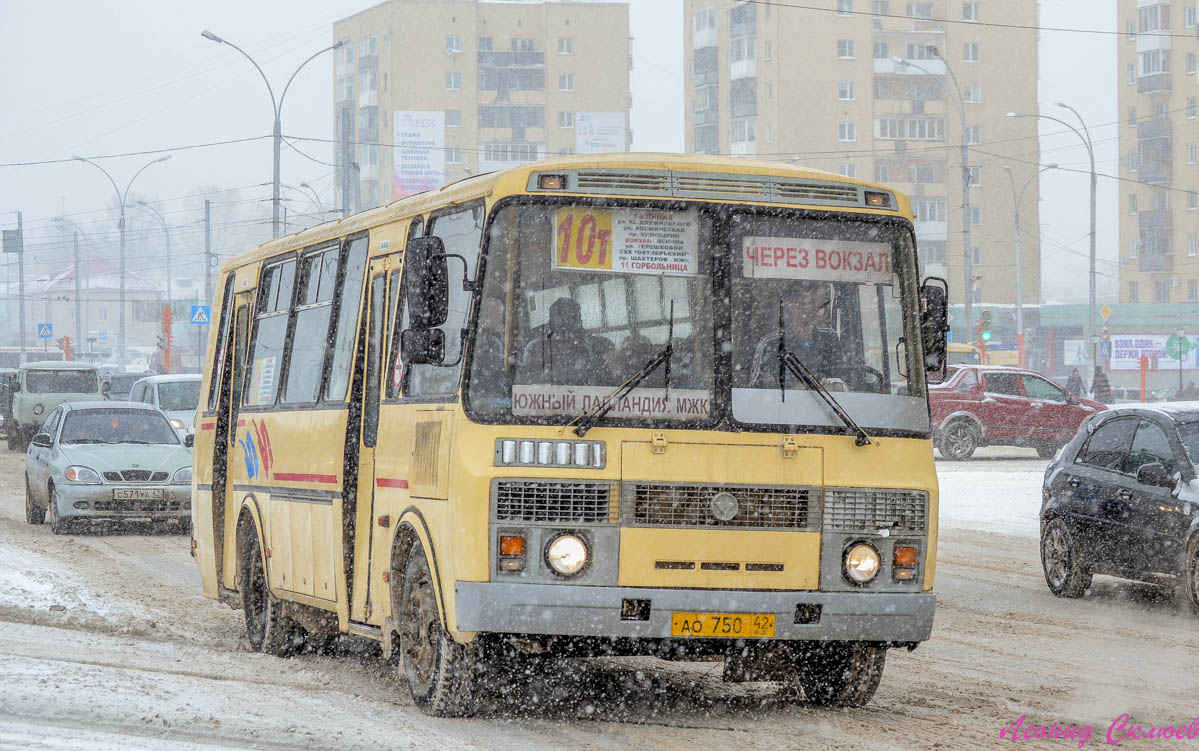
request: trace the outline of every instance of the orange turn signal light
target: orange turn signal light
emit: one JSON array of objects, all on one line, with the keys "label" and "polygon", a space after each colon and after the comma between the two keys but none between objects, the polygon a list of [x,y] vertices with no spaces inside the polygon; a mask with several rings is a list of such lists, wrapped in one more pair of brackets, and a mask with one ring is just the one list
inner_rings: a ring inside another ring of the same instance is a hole
[{"label": "orange turn signal light", "polygon": [[909,546],[897,546],[894,551],[893,565],[897,567],[910,567],[916,565],[918,554],[918,548]]},{"label": "orange turn signal light", "polygon": [[561,190],[566,188],[566,179],[565,175],[559,174],[543,174],[538,176],[538,187],[542,190]]},{"label": "orange turn signal light", "polygon": [[499,537],[499,551],[501,556],[525,556],[525,539],[523,536],[509,535]]}]

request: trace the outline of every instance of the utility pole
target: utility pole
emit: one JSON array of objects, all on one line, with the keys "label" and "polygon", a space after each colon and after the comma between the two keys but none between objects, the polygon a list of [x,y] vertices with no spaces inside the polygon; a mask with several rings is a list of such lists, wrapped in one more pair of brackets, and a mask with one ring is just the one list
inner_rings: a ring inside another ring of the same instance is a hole
[{"label": "utility pole", "polygon": [[19,318],[20,332],[20,349],[19,362],[23,364],[26,360],[26,336],[24,272],[23,231],[23,212],[17,211],[18,221],[18,277],[20,314]]},{"label": "utility pole", "polygon": [[80,258],[79,241],[79,233],[77,229],[73,233],[74,265],[75,305],[75,338],[76,346],[81,346],[85,340],[82,335],[81,300]]},{"label": "utility pole", "polygon": [[205,199],[204,222],[204,235],[205,249],[204,253],[205,267],[205,301],[210,304],[212,300],[212,267],[211,244],[211,200]]}]

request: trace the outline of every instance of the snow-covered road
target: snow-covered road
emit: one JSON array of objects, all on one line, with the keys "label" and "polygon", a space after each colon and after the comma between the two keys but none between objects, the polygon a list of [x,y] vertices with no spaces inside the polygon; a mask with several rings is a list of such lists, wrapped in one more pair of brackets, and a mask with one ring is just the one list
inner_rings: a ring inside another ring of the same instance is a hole
[{"label": "snow-covered road", "polygon": [[[1154,587],[1098,577],[1090,596],[1077,601],[1055,599],[1046,590],[1038,561],[1036,519],[1044,460],[1026,458],[1031,452],[984,452],[976,462],[938,463],[943,488],[934,637],[912,654],[892,649],[879,693],[868,708],[838,712],[806,706],[770,684],[723,684],[718,663],[676,664],[645,659],[565,661],[550,667],[558,681],[532,684],[509,710],[470,720],[431,719],[415,709],[380,658],[349,653],[280,660],[247,651],[240,614],[202,597],[184,537],[135,534],[52,536],[48,528],[24,523],[21,489],[22,457],[0,450],[0,744],[0,748],[111,749],[289,748],[600,748],[691,749],[714,745],[759,749],[976,748],[998,745],[1000,729],[1024,715],[1031,721],[1094,724],[1091,746],[1101,745],[1108,723],[1126,711],[1145,724],[1167,724],[1199,715],[1199,621]],[[1055,741],[1052,747],[1074,748],[1073,742]]]}]

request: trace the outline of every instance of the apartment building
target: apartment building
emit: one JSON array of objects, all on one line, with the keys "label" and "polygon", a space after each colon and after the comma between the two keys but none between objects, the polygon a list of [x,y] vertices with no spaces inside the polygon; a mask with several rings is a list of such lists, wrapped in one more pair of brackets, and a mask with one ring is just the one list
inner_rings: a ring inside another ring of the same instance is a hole
[{"label": "apartment building", "polygon": [[801,7],[722,0],[685,0],[686,139],[690,151],[779,160],[893,185],[912,197],[923,272],[949,278],[952,303],[962,303],[966,286],[962,147],[964,125],[969,179],[969,248],[974,304],[1010,304],[1016,300],[1015,196],[1020,195],[1022,302],[1040,301],[1037,118],[1008,118],[1007,112],[1037,113],[1037,0],[928,0],[810,0]]},{"label": "apartment building", "polygon": [[347,195],[350,207],[367,208],[467,177],[555,155],[627,150],[631,140],[629,123],[631,58],[627,4],[618,3],[566,2],[499,2],[483,0],[389,0],[334,23],[333,38],[347,43],[334,54],[337,198]]},{"label": "apartment building", "polygon": [[1198,302],[1199,298],[1199,88],[1196,82],[1197,30],[1195,1],[1170,3],[1139,0],[1120,0],[1118,7],[1121,35],[1118,39],[1119,110],[1124,121],[1119,129],[1121,190],[1120,205],[1120,302]]}]

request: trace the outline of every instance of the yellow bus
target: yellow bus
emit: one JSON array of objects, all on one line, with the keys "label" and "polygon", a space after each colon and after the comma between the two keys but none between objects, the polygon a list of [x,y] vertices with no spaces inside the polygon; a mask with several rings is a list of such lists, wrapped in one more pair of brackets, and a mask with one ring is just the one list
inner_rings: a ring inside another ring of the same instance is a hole
[{"label": "yellow bus", "polygon": [[379,640],[422,710],[439,715],[470,714],[483,691],[517,678],[499,669],[525,654],[651,655],[674,659],[723,660],[727,680],[793,680],[815,704],[863,705],[875,694],[889,647],[913,648],[931,635],[938,502],[925,383],[945,370],[945,285],[919,282],[909,201],[886,187],[774,163],[712,157],[612,154],[551,160],[475,177],[272,241],[227,262],[220,270],[195,445],[193,549],[207,595],[244,611],[250,646],[280,657],[343,633]]},{"label": "yellow bus", "polygon": [[948,363],[951,365],[978,365],[985,364],[981,358],[981,351],[977,346],[956,342],[949,342],[947,346],[948,356]]}]

